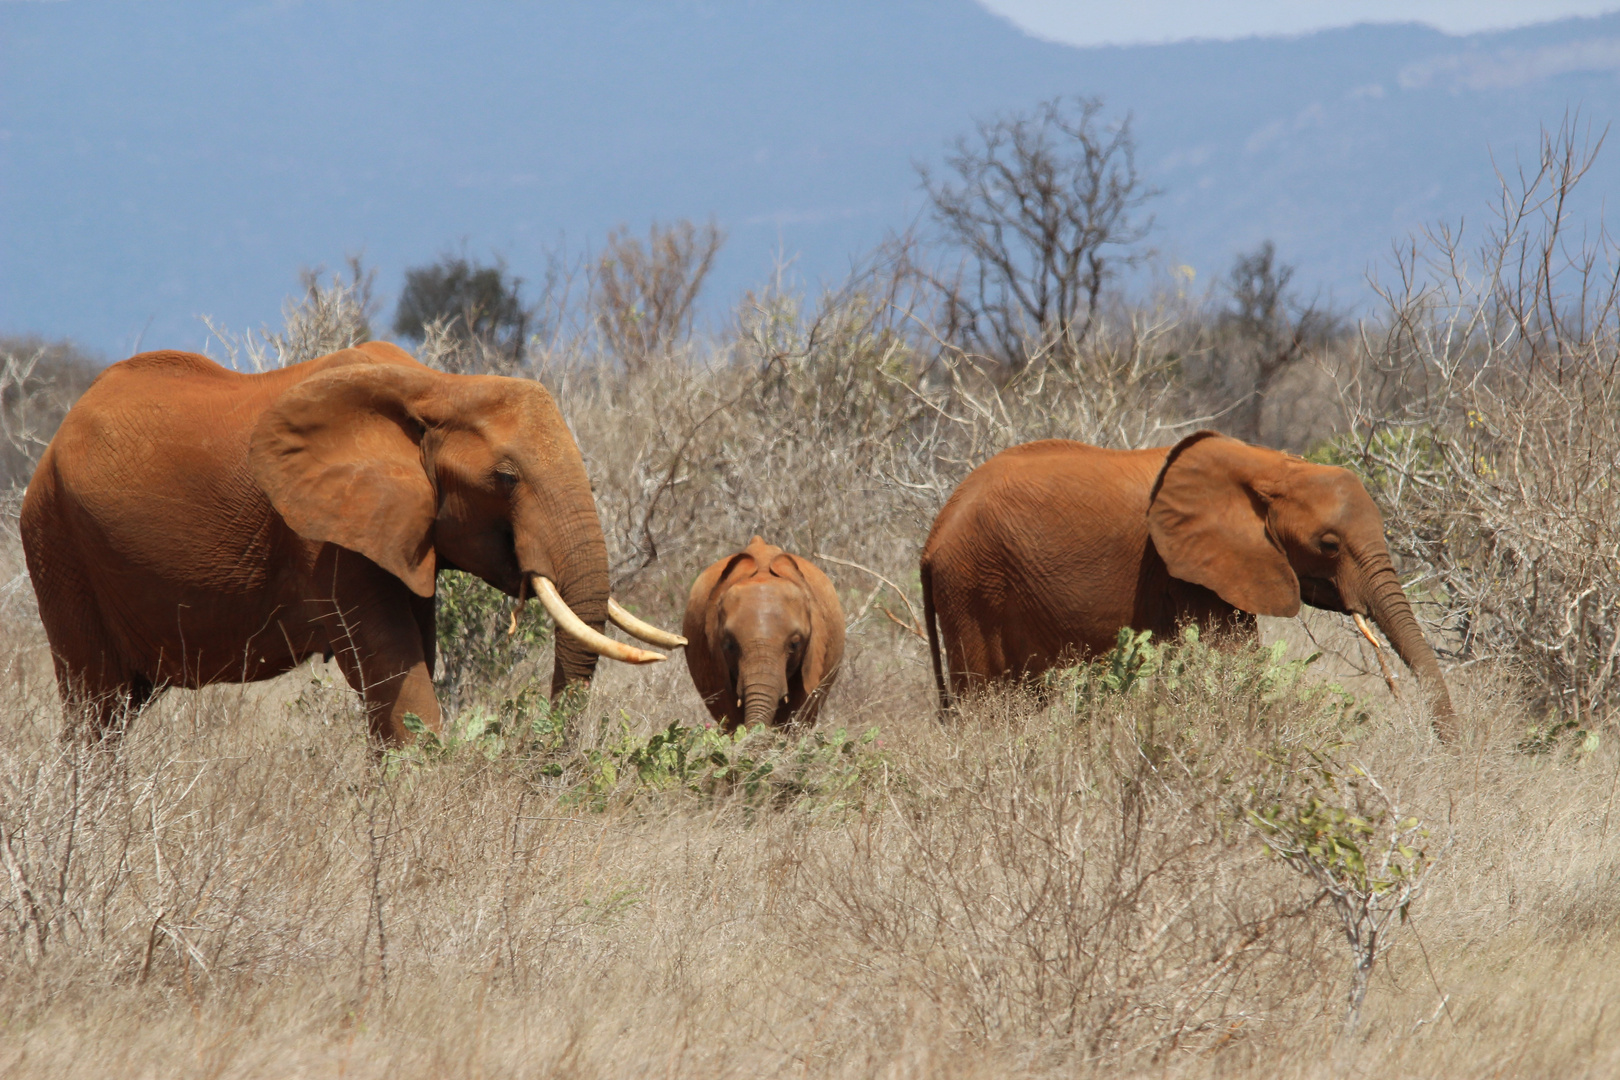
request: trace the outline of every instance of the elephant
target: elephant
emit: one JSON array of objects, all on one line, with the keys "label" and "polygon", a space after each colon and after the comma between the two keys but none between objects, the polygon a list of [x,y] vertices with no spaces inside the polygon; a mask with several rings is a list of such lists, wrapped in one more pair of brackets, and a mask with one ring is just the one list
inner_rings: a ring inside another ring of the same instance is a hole
[{"label": "elephant", "polygon": [[521,601],[533,590],[558,625],[552,695],[571,683],[589,684],[599,655],[636,664],[664,658],[601,633],[608,616],[644,640],[672,647],[683,639],[639,622],[610,598],[606,546],[582,458],[552,397],[533,380],[448,374],[423,366],[396,345],[371,342],[258,375],[229,370],[200,355],[175,351],[145,352],[107,368],[71,409],[42,456],[26,491],[19,522],[26,560],[66,706],[86,712],[96,734],[113,734],[160,689],[273,678],[313,656],[335,657],[348,682],[364,699],[371,736],[383,744],[409,743],[408,713],[438,732],[442,716],[430,681],[435,659],[435,583],[438,569],[464,569]]},{"label": "elephant", "polygon": [[942,710],[951,709],[953,697],[994,680],[1029,678],[1064,661],[1107,652],[1124,626],[1164,637],[1188,621],[1219,633],[1257,640],[1257,615],[1292,617],[1302,604],[1373,619],[1425,688],[1437,732],[1445,739],[1455,735],[1454,710],[1434,652],[1426,642],[1392,564],[1378,508],[1353,473],[1206,431],[1191,434],[1173,446],[1120,452],[1056,438],[1015,446],[988,459],[959,485],[936,518],[920,559],[924,618]]},{"label": "elephant", "polygon": [[715,562],[700,574],[691,589],[681,632],[691,643],[684,649],[690,673],[712,716],[730,733],[740,725],[813,723],[842,662],[845,630],[843,612],[832,583],[814,563],[769,544],[756,534],[744,549]]}]

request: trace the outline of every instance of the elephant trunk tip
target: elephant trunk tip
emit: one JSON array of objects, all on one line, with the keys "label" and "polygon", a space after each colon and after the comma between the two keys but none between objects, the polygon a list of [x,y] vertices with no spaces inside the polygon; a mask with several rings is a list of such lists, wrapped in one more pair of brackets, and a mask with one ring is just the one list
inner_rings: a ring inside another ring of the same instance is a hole
[{"label": "elephant trunk tip", "polygon": [[1459,735],[1458,717],[1445,684],[1436,677],[1435,683],[1429,689],[1429,701],[1432,727],[1437,737],[1444,743],[1455,742]]}]

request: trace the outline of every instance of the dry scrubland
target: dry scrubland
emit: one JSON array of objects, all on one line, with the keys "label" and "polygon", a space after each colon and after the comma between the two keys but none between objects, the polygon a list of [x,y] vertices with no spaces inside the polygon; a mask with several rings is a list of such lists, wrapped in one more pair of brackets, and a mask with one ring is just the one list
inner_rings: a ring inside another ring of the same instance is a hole
[{"label": "dry scrubland", "polygon": [[[1231,404],[1234,352],[1189,300],[1116,308],[1082,344],[1009,376],[939,343],[887,301],[905,292],[891,265],[820,301],[773,293],[748,299],[731,329],[668,344],[668,360],[628,365],[603,356],[601,336],[555,334],[524,361],[559,397],[591,466],[619,593],[648,617],[673,625],[695,571],[754,532],[826,561],[852,620],[847,665],[818,732],[722,739],[710,732],[680,660],[642,671],[604,665],[588,704],[551,710],[524,688],[550,665],[541,625],[505,644],[501,606],[479,587],[446,578],[444,696],[460,714],[446,743],[375,760],[355,701],[329,667],[308,667],[275,683],[163,696],[115,748],[66,740],[14,534],[3,547],[4,723],[0,727],[0,1071],[9,1076],[1447,1076],[1611,1076],[1620,1070],[1620,1035],[1607,1012],[1620,971],[1620,746],[1611,717],[1619,517],[1607,480],[1620,449],[1614,307],[1602,268],[1516,256],[1568,250],[1533,200],[1457,275],[1444,236],[1426,241],[1381,319],[1314,349],[1268,386],[1261,426],[1360,470],[1388,515],[1392,544],[1446,659],[1465,737],[1441,747],[1411,700],[1395,701],[1341,616],[1267,624],[1267,649],[1129,650],[1032,693],[988,697],[941,725],[922,644],[908,631],[917,553],[935,509],[968,469],[1002,446],[1055,434],[1120,446],[1164,444]],[[321,288],[288,310],[288,330],[242,355],[278,363],[342,344],[357,325],[352,287]],[[1359,893],[1385,921],[1360,1018],[1346,1019],[1355,959],[1336,900]],[[462,370],[515,362],[431,332],[423,356]],[[1322,876],[1273,852],[1303,837]]]}]

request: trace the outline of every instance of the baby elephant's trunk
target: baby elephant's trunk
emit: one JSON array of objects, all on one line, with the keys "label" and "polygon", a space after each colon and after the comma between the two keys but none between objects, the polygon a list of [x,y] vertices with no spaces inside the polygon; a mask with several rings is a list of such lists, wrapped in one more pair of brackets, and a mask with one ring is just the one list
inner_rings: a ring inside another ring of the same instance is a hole
[{"label": "baby elephant's trunk", "polygon": [[744,708],[744,721],[746,725],[769,725],[775,717],[779,705],[787,694],[787,676],[784,664],[752,664],[744,668],[739,677],[739,694],[742,699]]}]

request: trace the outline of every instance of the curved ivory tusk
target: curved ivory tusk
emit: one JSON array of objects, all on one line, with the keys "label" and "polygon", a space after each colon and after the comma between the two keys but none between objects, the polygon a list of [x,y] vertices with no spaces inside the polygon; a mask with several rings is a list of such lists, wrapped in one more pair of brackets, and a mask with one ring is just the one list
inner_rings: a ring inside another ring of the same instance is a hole
[{"label": "curved ivory tusk", "polygon": [[625,631],[643,641],[666,648],[682,647],[688,644],[687,639],[683,636],[665,631],[634,616],[614,599],[610,597],[608,601],[608,618]]},{"label": "curved ivory tusk", "polygon": [[1381,644],[1372,632],[1365,618],[1359,613],[1352,612],[1353,620],[1358,630],[1375,650],[1381,650]]},{"label": "curved ivory tusk", "polygon": [[645,664],[664,660],[666,656],[614,640],[588,626],[566,603],[551,580],[537,574],[532,577],[536,595],[560,631],[567,633],[590,650],[608,658],[634,664]]}]

